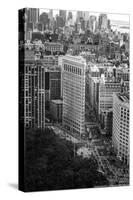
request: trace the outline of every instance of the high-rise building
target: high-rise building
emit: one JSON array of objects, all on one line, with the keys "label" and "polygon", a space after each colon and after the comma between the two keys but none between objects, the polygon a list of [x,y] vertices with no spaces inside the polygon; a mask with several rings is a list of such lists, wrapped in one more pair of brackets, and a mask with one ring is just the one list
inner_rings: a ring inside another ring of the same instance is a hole
[{"label": "high-rise building", "polygon": [[108,27],[108,22],[107,15],[105,14],[100,14],[99,19],[98,27],[100,30],[103,29],[107,29]]},{"label": "high-rise building", "polygon": [[49,21],[50,21],[48,17],[48,13],[44,12],[40,15],[39,20],[39,22],[43,24],[44,29],[45,31],[46,27],[50,26],[49,25]]},{"label": "high-rise building", "polygon": [[99,83],[99,95],[98,110],[99,116],[100,114],[103,110],[107,110],[112,108],[113,106],[113,93],[117,93],[121,91],[121,83],[119,82],[108,81],[104,80],[104,77],[102,77]]},{"label": "high-rise building", "polygon": [[81,21],[79,20],[82,19],[86,21],[86,23],[89,19],[89,12],[87,11],[77,11],[76,21],[77,19],[77,21]]},{"label": "high-rise building", "polygon": [[64,128],[73,133],[73,134],[77,134],[81,136],[84,132],[85,114],[85,78],[86,64],[85,59],[79,56],[71,56],[67,55],[62,58],[63,68],[63,124]]},{"label": "high-rise building", "polygon": [[48,15],[48,17],[51,21],[53,18],[53,9],[50,9]]},{"label": "high-rise building", "polygon": [[87,21],[89,20],[89,12],[88,11],[84,11],[84,20]]},{"label": "high-rise building", "polygon": [[72,12],[70,11],[69,10],[67,20],[69,20],[73,18]]},{"label": "high-rise building", "polygon": [[119,94],[114,94],[113,99],[113,130],[112,141],[113,145],[118,157],[127,164],[129,164],[129,94],[125,93],[117,93]]},{"label": "high-rise building", "polygon": [[99,87],[100,73],[99,68],[95,65],[91,65],[93,66],[89,66],[89,70],[90,71],[86,72],[86,100],[92,107],[97,114],[98,114],[98,107],[99,91]]},{"label": "high-rise building", "polygon": [[102,131],[104,130],[104,134],[105,133],[108,135],[112,136],[112,117],[113,111],[112,113],[112,108],[110,109],[101,111],[100,116],[100,123]]},{"label": "high-rise building", "polygon": [[45,80],[46,78],[45,83],[46,83],[45,87],[45,90],[49,91],[49,100],[51,100],[60,99],[61,95],[61,71],[55,70],[45,70]]},{"label": "high-rise building", "polygon": [[35,25],[34,26],[38,23],[39,19],[39,9],[35,8],[27,8],[27,13],[26,11],[27,15],[27,22],[31,22]]},{"label": "high-rise building", "polygon": [[77,11],[77,13],[76,20],[79,21],[80,21],[81,18],[85,19],[84,18],[84,12],[82,11]]},{"label": "high-rise building", "polygon": [[96,112],[97,114],[98,112],[98,107],[99,91],[99,78],[97,77],[91,77],[88,73],[86,76],[86,99],[88,102]]},{"label": "high-rise building", "polygon": [[89,18],[89,27],[90,31],[95,32],[96,30],[97,21],[96,20],[96,16],[91,15]]},{"label": "high-rise building", "polygon": [[49,71],[49,82],[50,96],[50,100],[60,99],[61,95],[61,71],[53,70],[54,71]]},{"label": "high-rise building", "polygon": [[62,18],[65,24],[66,20],[66,10],[59,10],[59,16],[62,17]]},{"label": "high-rise building", "polygon": [[76,24],[75,22],[75,29],[77,33],[80,33],[81,31],[81,22],[77,22]]},{"label": "high-rise building", "polygon": [[45,76],[44,65],[43,67],[40,60],[35,60],[34,53],[33,51],[33,53],[30,51],[26,51],[25,54],[24,73],[24,123],[26,127],[39,128],[44,128],[45,126]]},{"label": "high-rise building", "polygon": [[62,16],[58,16],[57,14],[56,19],[56,28],[60,28],[65,26],[65,21]]},{"label": "high-rise building", "polygon": [[53,119],[59,122],[63,121],[62,120],[62,111],[63,101],[59,99],[55,100],[50,101],[50,111],[53,117]]},{"label": "high-rise building", "polygon": [[53,32],[54,28],[54,25],[55,21],[53,15],[53,11],[54,10],[50,9],[48,14],[49,22],[49,30],[50,28]]}]

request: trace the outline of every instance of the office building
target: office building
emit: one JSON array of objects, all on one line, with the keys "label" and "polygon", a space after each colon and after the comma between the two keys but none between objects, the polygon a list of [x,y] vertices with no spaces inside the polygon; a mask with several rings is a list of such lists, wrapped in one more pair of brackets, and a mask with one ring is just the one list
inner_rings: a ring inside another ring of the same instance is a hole
[{"label": "office building", "polygon": [[98,112],[98,107],[99,91],[99,77],[91,77],[90,74],[87,74],[86,77],[86,99],[87,101],[94,110],[97,114]]},{"label": "office building", "polygon": [[58,29],[59,28],[63,28],[65,25],[65,20],[64,22],[63,17],[57,15],[56,18],[56,28]]},{"label": "office building", "polygon": [[112,136],[112,126],[113,122],[112,124],[113,116],[112,118],[113,112],[111,107],[110,109],[104,110],[101,111],[100,116],[100,123],[102,131],[103,132],[105,132],[103,133],[109,135],[107,136]]},{"label": "office building", "polygon": [[60,99],[61,95],[61,71],[54,70],[52,71],[53,70],[49,71],[49,82],[50,96],[50,100]]},{"label": "office building", "polygon": [[62,17],[62,18],[65,24],[66,20],[66,10],[59,10],[59,16]]},{"label": "office building", "polygon": [[108,22],[107,15],[105,14],[100,14],[99,18],[98,27],[100,30],[103,29],[107,29],[108,27]]},{"label": "office building", "polygon": [[49,55],[43,55],[43,58],[41,60],[42,63],[44,67],[45,67],[49,69],[54,68],[57,66],[58,66],[58,56],[56,55],[57,56]]},{"label": "office building", "polygon": [[30,22],[28,23],[32,22],[35,28],[36,25],[39,21],[39,9],[35,8],[28,8],[26,9],[27,17],[27,22]]},{"label": "office building", "polygon": [[86,59],[87,64],[90,62],[95,62],[96,58],[96,54],[95,53],[87,52],[84,51],[80,53],[80,57],[81,56]]},{"label": "office building", "polygon": [[61,95],[61,71],[57,70],[45,70],[45,85],[46,83],[45,90],[46,90],[45,93],[47,90],[47,100],[51,100],[60,99]]},{"label": "office building", "polygon": [[58,53],[59,52],[63,52],[63,44],[59,43],[49,42],[45,42],[44,45],[44,49],[49,52],[51,52],[51,54]]},{"label": "office building", "polygon": [[129,94],[127,93],[117,93],[119,94],[114,94],[113,99],[113,129],[112,142],[118,158],[120,159],[127,164],[129,164]]},{"label": "office building", "polygon": [[50,20],[48,16],[48,13],[44,12],[40,15],[39,20],[39,22],[43,24],[44,31],[49,25],[49,22]]},{"label": "office building", "polygon": [[55,100],[51,100],[50,103],[50,111],[52,115],[54,120],[60,122],[62,122],[62,113],[63,101],[59,99]]},{"label": "office building", "polygon": [[79,21],[81,20],[79,19],[84,19],[86,22],[89,18],[89,12],[87,11],[77,11],[77,13],[76,20]]},{"label": "office building", "polygon": [[24,123],[26,127],[39,128],[44,128],[45,126],[45,73],[44,68],[41,63],[40,60],[35,60],[34,51],[33,53],[30,51],[26,51],[25,55],[24,72]]},{"label": "office building", "polygon": [[98,110],[99,115],[100,115],[101,111],[111,109],[113,106],[113,93],[117,93],[121,91],[121,83],[119,82],[113,82],[105,80],[105,78],[103,74],[102,77],[99,83],[99,95]]},{"label": "office building", "polygon": [[94,33],[95,32],[97,27],[96,28],[97,24],[96,16],[91,15],[89,18],[89,30]]},{"label": "office building", "polygon": [[71,11],[69,11],[68,14],[67,20],[70,21],[68,20],[73,19],[73,15]]},{"label": "office building", "polygon": [[63,68],[63,124],[64,128],[74,134],[77,134],[81,136],[84,132],[85,130],[84,126],[85,120],[85,79],[86,63],[84,59],[82,57],[78,56],[71,56],[67,55],[62,58]]},{"label": "office building", "polygon": [[89,19],[89,12],[88,11],[84,11],[84,20],[87,22]]},{"label": "office building", "polygon": [[48,15],[48,19],[49,17],[50,21],[53,19],[53,11],[54,10],[50,9]]}]

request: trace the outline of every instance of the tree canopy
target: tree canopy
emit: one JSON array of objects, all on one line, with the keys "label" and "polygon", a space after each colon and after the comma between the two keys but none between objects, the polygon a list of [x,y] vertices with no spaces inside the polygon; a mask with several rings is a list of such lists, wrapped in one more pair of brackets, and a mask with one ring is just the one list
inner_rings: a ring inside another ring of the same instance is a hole
[{"label": "tree canopy", "polygon": [[108,185],[108,181],[106,179],[102,174],[97,171],[97,162],[92,158],[88,159],[84,159],[76,155],[74,158],[73,144],[70,142],[62,139],[55,135],[54,132],[48,129],[42,130],[38,129],[38,130],[30,130],[25,131],[26,144],[25,145],[25,191],[51,190],[64,189],[87,188],[103,185]]}]

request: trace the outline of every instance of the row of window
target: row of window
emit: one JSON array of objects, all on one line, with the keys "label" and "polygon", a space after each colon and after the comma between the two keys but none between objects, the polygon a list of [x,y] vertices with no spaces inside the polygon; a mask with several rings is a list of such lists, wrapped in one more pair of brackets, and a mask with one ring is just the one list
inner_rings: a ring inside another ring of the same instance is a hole
[{"label": "row of window", "polygon": [[77,67],[72,66],[70,65],[64,64],[64,70],[78,75],[81,75],[81,69]]}]

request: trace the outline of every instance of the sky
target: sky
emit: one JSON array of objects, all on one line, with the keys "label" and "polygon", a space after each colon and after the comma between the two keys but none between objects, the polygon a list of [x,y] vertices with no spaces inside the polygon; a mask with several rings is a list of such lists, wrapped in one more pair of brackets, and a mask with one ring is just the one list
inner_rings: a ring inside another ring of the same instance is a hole
[{"label": "sky", "polygon": [[[111,21],[115,20],[119,21],[123,21],[129,23],[129,15],[125,14],[109,14],[111,13],[107,14],[108,19],[112,20]],[[98,19],[99,14],[100,14],[102,13],[94,12],[89,12],[89,15],[95,15]],[[43,12],[49,12],[49,9],[40,9],[40,14]],[[78,11],[72,11],[74,19],[76,19],[76,12]],[[54,17],[56,14],[58,14],[59,11],[57,10],[53,10]]]}]

